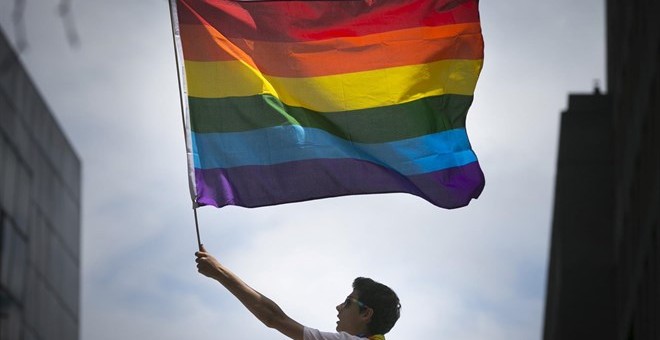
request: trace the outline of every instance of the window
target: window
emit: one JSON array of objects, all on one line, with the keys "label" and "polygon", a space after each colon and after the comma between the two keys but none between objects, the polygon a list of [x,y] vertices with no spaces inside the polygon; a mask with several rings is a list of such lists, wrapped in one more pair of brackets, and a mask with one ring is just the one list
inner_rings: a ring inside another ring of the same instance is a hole
[{"label": "window", "polygon": [[2,222],[2,248],[0,248],[0,283],[7,288],[9,292],[16,300],[20,300],[23,294],[27,262],[27,244],[23,237],[17,232],[15,227],[7,217]]},{"label": "window", "polygon": [[14,211],[16,176],[18,161],[12,150],[5,145],[2,162],[2,168],[4,169],[2,178],[0,178],[1,183],[0,190],[0,203],[5,210],[10,214]]},{"label": "window", "polygon": [[16,194],[14,198],[16,202],[15,207],[15,213],[14,218],[17,225],[24,234],[26,234],[29,217],[31,181],[30,175],[25,166],[19,163],[17,177],[17,182],[15,190]]},{"label": "window", "polygon": [[1,315],[0,320],[0,339],[20,339],[22,327],[21,316],[21,311],[13,302],[0,292],[0,306],[2,306],[0,310]]}]

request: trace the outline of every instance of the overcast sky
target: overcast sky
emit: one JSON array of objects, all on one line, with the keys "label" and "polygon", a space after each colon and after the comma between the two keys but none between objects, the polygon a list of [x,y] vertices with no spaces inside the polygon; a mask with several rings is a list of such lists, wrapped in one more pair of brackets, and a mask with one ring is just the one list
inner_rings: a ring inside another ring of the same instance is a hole
[{"label": "overcast sky", "polygon": [[[485,45],[485,64],[468,118],[467,132],[487,179],[481,198],[458,210],[442,210],[412,195],[399,194],[354,196],[254,209],[236,208],[200,208],[202,242],[250,285],[278,303],[291,317],[306,325],[329,331],[335,328],[336,307],[348,294],[355,276],[369,276],[392,287],[402,299],[402,317],[387,338],[393,340],[422,338],[451,339],[527,340],[541,338],[546,275],[560,112],[566,108],[568,92],[592,92],[594,80],[604,81],[604,3],[599,0],[568,1],[511,0],[480,2]],[[28,47],[21,54],[22,61],[83,162],[81,340],[148,339],[284,339],[280,334],[263,326],[218,284],[197,274],[194,261],[196,241],[187,183],[186,163],[168,6],[165,0],[73,1],[72,12],[81,43],[77,49],[68,45],[64,26],[57,12],[58,0],[26,0],[25,18]],[[12,18],[13,0],[0,0],[0,25],[13,43],[17,43]]]}]

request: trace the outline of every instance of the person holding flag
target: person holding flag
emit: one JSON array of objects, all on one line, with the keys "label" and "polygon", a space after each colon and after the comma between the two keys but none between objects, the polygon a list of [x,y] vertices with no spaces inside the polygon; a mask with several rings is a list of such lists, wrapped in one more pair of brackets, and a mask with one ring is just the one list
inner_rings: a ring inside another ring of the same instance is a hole
[{"label": "person holding flag", "polygon": [[[172,24],[187,154],[189,186],[194,209],[203,206],[223,207],[230,205],[252,208],[348,195],[391,193],[409,193],[445,209],[462,208],[481,195],[486,180],[467,136],[466,118],[483,64],[484,46],[477,0],[322,0],[316,1],[170,0]],[[354,279],[352,292],[337,308],[338,320],[335,334],[305,327],[285,314],[278,305],[246,284],[202,247],[195,213],[199,251],[195,253],[198,271],[224,285],[256,318],[294,340],[382,340],[401,316],[398,296],[388,287],[365,277]]]},{"label": "person holding flag", "polygon": [[377,340],[385,340],[384,334],[390,331],[399,318],[401,305],[395,292],[388,287],[369,278],[357,277],[353,283],[353,290],[342,303],[336,306],[338,317],[336,332],[322,332],[313,328],[305,327],[285,314],[277,304],[248,285],[222,264],[201,245],[199,251],[195,253],[198,272],[219,282],[232,294],[258,319],[268,327],[275,329],[291,339],[298,340],[358,340],[362,339]]}]

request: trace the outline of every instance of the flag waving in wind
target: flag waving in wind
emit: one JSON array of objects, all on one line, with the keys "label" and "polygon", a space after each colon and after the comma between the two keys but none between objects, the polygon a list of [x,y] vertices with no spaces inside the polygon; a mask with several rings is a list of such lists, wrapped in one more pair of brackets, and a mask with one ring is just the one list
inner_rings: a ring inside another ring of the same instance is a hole
[{"label": "flag waving in wind", "polygon": [[467,136],[465,122],[483,62],[483,40],[479,21],[478,0],[365,0],[301,1],[171,0],[177,56],[179,63],[191,191],[195,203],[199,205],[255,207],[344,195],[401,192],[416,195],[440,207],[451,208],[465,206],[483,190],[484,178]]}]

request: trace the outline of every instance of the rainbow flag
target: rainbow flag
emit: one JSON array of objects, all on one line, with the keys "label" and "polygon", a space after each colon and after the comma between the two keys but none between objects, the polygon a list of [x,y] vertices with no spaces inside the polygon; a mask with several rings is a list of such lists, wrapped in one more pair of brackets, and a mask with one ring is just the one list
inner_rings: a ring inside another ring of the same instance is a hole
[{"label": "rainbow flag", "polygon": [[484,178],[467,136],[465,122],[483,61],[483,40],[479,21],[478,0],[364,0],[302,1],[170,0],[182,91],[191,191],[195,205],[255,207],[345,195],[401,192],[416,195],[440,207],[451,208],[465,206],[483,190]]}]

